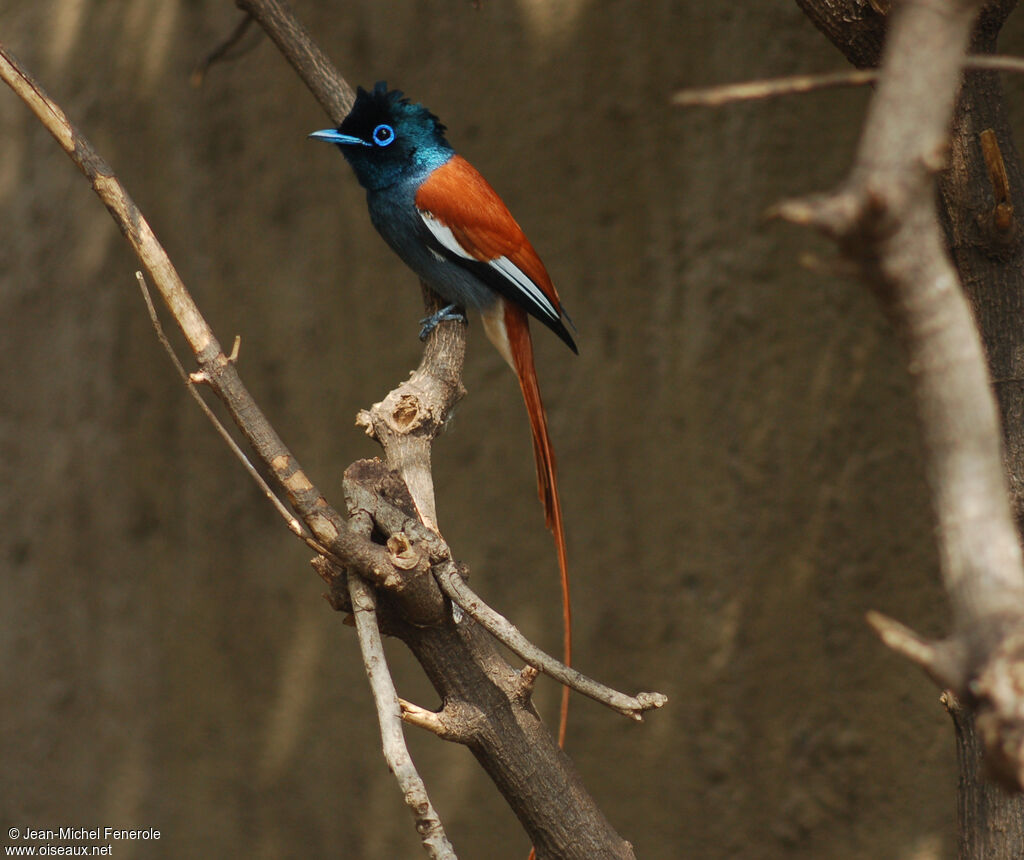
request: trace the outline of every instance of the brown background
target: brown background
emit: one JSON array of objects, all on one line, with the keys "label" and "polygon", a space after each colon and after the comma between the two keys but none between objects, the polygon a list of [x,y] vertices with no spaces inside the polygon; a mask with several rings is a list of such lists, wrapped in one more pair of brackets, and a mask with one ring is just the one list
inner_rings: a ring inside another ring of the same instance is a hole
[{"label": "brown background", "polygon": [[[843,67],[842,61],[791,3],[661,2],[358,3],[297,3],[298,12],[348,80],[368,85],[384,76],[443,117],[453,143],[496,185],[541,252],[579,329],[580,358],[539,330],[537,356],[559,460],[573,574],[579,668],[618,687],[666,691],[671,703],[641,726],[575,698],[568,749],[608,815],[643,858],[952,858],[955,778],[951,728],[930,682],[877,644],[862,617],[876,607],[936,636],[946,623],[904,369],[885,324],[860,285],[800,266],[802,253],[830,259],[827,243],[761,217],[772,202],[839,182],[850,159],[868,92],[840,91],[701,112],[669,108],[668,97],[678,87]],[[306,551],[286,531],[185,394],[154,337],[133,279],[136,263],[98,199],[25,108],[4,89],[0,110],[0,826],[158,827],[159,843],[116,843],[114,857],[230,856],[391,858],[420,856],[409,816],[385,767],[353,633],[324,603]],[[190,68],[228,33],[239,16],[228,0],[1,0],[0,34],[115,168],[146,214],[223,342],[240,333],[242,377],[315,480],[336,497],[345,465],[376,452],[352,421],[417,362],[417,285],[372,231],[357,182],[337,153],[304,137],[326,123],[312,99],[266,40],[192,89]],[[467,366],[468,396],[435,453],[440,523],[479,591],[550,651],[561,641],[555,559],[534,491],[529,433],[515,382],[474,323]],[[528,844],[468,752],[412,730],[411,746],[461,857],[524,858]],[[431,707],[437,700],[398,646],[391,649],[402,695]],[[1004,51],[1024,50],[1020,15],[1006,28]],[[539,706],[553,722],[558,690],[541,681]]]}]

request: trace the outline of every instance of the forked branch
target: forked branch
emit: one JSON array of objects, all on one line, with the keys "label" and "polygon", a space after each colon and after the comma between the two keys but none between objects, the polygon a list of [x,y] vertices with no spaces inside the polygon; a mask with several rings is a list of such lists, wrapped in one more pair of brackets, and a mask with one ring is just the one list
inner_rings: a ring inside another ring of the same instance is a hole
[{"label": "forked branch", "polygon": [[[386,547],[370,539],[369,528],[356,528],[329,504],[273,430],[241,382],[232,355],[225,354],[141,213],[108,166],[1,45],[0,76],[28,105],[90,181],[127,238],[192,349],[199,367],[189,380],[209,384],[269,472],[297,519],[279,502],[278,507],[292,531],[325,553],[315,566],[332,587],[332,603],[356,611],[365,662],[373,684],[389,761],[398,766],[406,799],[416,815],[424,845],[434,856],[452,856],[422,786],[395,733],[399,705],[389,679],[375,678],[378,618],[410,645],[446,702],[445,713],[462,721],[448,735],[468,744],[515,810],[541,856],[631,858],[631,848],[610,826],[536,715],[529,700],[531,672],[520,674],[509,667],[468,614],[456,622],[431,573],[435,561],[426,543],[391,534]],[[444,323],[433,334],[424,359],[433,363],[427,395],[437,400],[427,411],[436,419],[421,425],[431,439],[444,425],[449,408],[461,393],[460,370],[465,338],[463,327]],[[309,44],[291,47],[296,67],[321,76],[313,88],[335,117],[345,110],[347,87],[312,45],[293,19],[274,35],[281,45],[297,33]],[[271,11],[269,18],[256,9],[252,15],[265,27],[278,25],[284,7],[275,0],[254,2],[245,5]],[[371,612],[361,582],[371,583],[378,589]],[[639,707],[657,707],[664,698],[654,695]],[[334,588],[343,575],[347,594]],[[438,387],[439,378],[453,383]]]},{"label": "forked branch", "polygon": [[845,185],[831,194],[785,202],[775,209],[776,216],[817,228],[836,239],[844,255],[854,264],[892,322],[906,356],[922,434],[926,470],[936,514],[942,576],[955,615],[951,639],[933,644],[877,614],[871,620],[885,641],[975,706],[992,768],[1007,786],[1024,787],[1024,670],[1020,643],[1024,632],[1024,564],[1011,510],[1002,456],[1000,425],[979,334],[956,272],[948,256],[936,209],[935,174],[945,166],[953,109],[974,21],[982,5],[981,0],[937,0],[927,3],[894,4],[876,92],[871,102],[854,167]]},{"label": "forked branch", "polygon": [[[476,621],[496,639],[532,667],[576,691],[632,719],[640,721],[646,711],[661,708],[667,701],[667,697],[658,692],[643,692],[631,696],[608,687],[567,666],[532,643],[510,621],[488,605],[468,586],[444,539],[411,515],[414,503],[403,482],[397,480],[384,464],[373,461],[360,461],[346,471],[346,501],[351,511],[365,511],[388,539],[402,537],[421,552],[432,567],[434,577],[443,593],[457,606]],[[406,498],[392,498],[397,494]]]},{"label": "forked branch", "polygon": [[[206,382],[214,390],[305,524],[297,523],[262,479],[256,481],[273,501],[292,531],[311,545],[320,546],[337,563],[347,569],[357,615],[360,645],[380,717],[385,752],[416,819],[421,840],[430,857],[455,858],[401,738],[396,739],[389,716],[392,710],[399,721],[396,695],[377,652],[379,632],[374,636],[367,626],[374,623],[373,606],[359,576],[373,581],[404,582],[402,569],[394,565],[388,551],[357,531],[330,506],[308,478],[291,452],[287,450],[240,380],[232,356],[226,356],[148,224],[110,168],[10,54],[0,44],[0,77],[25,101],[88,178],[143,263],[193,351],[200,368],[186,382]],[[185,373],[158,323],[140,274],[139,279],[158,334],[180,372]],[[233,443],[231,447],[253,473],[247,459]],[[208,408],[204,410],[227,438],[227,434]],[[442,607],[439,592],[433,604],[439,613]],[[422,598],[422,588],[409,596]]]}]

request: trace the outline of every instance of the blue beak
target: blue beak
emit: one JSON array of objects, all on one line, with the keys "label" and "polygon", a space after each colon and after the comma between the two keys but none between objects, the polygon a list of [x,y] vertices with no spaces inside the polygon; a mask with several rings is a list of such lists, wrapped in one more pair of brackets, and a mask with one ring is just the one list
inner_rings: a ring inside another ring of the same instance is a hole
[{"label": "blue beak", "polygon": [[311,133],[309,137],[315,139],[340,145],[356,145],[371,146],[371,144],[355,136],[343,134],[334,129],[325,129]]}]

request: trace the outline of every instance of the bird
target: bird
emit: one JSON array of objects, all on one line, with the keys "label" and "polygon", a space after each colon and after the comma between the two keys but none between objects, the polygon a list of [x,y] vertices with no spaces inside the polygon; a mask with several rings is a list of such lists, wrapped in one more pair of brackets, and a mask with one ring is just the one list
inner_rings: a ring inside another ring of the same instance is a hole
[{"label": "bird", "polygon": [[[572,624],[567,553],[554,450],[535,368],[529,317],[536,318],[578,355],[570,325],[575,329],[541,259],[501,198],[483,176],[447,142],[445,125],[426,108],[380,80],[371,91],[359,87],[350,111],[337,128],[313,132],[309,137],[337,145],[365,191],[371,222],[392,250],[448,304],[422,321],[421,340],[443,320],[462,319],[465,309],[479,313],[486,334],[518,378],[531,429],[539,495],[544,509],[546,525],[553,535],[560,573],[563,610],[563,656],[565,664],[572,665]],[[564,748],[568,709],[568,688],[563,688],[558,734],[558,744]]]}]

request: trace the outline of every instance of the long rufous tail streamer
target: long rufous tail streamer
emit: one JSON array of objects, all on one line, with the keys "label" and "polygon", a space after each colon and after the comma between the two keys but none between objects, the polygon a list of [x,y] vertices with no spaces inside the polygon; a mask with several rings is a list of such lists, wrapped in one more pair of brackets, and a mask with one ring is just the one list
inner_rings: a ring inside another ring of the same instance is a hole
[{"label": "long rufous tail streamer", "polygon": [[[572,624],[568,567],[561,506],[559,497],[555,456],[548,430],[547,419],[537,379],[527,313],[519,306],[510,302],[501,302],[504,306],[504,328],[508,343],[510,361],[518,378],[531,425],[538,483],[538,493],[544,507],[546,523],[554,538],[560,571],[563,611],[563,657],[565,665],[570,666],[572,657]],[[566,736],[570,690],[563,686],[558,733],[558,747],[564,747]]]}]

